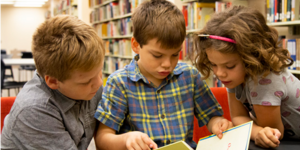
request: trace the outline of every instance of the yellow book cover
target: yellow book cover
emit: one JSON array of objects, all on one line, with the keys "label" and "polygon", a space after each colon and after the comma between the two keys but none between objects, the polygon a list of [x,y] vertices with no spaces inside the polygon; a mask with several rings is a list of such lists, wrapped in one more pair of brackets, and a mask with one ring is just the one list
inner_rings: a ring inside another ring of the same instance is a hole
[{"label": "yellow book cover", "polygon": [[194,149],[190,147],[186,142],[182,141],[178,141],[178,142],[173,143],[159,148],[155,150],[192,150]]}]

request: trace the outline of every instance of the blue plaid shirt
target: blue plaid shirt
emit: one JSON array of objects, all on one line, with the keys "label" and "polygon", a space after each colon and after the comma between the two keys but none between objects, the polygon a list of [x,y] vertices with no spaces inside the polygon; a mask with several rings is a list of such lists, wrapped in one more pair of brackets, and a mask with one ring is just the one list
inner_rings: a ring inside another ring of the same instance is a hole
[{"label": "blue plaid shirt", "polygon": [[192,140],[193,136],[193,126],[194,114],[198,120],[200,126],[206,125],[213,116],[222,116],[223,112],[221,107],[211,92],[205,81],[202,81],[199,72],[193,67],[184,63],[178,63],[173,72],[162,82],[160,86],[156,87],[142,75],[136,61],[133,59],[126,67],[115,72],[109,76],[103,92],[102,99],[99,103],[97,110],[94,117],[107,126],[117,131],[117,134],[125,133],[131,131],[140,131],[147,134],[159,147],[178,141],[183,140],[187,142],[191,147],[196,148],[196,143]]}]

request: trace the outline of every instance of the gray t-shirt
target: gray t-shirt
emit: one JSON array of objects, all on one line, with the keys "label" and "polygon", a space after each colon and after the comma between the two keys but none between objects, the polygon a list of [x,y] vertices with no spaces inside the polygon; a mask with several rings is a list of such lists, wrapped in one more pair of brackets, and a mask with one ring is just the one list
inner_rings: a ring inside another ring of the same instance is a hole
[{"label": "gray t-shirt", "polygon": [[[253,81],[251,80],[248,81],[243,89],[241,85],[235,88],[231,89],[226,89],[231,93],[235,93],[237,99],[244,104],[244,105],[253,116],[256,117],[253,107],[253,105],[274,106],[281,106],[281,116],[285,131],[285,137],[294,138],[300,139],[300,80],[288,71],[286,70],[280,74],[270,73],[266,78],[258,77],[258,83],[255,85]],[[268,115],[267,113],[263,115]]]},{"label": "gray t-shirt", "polygon": [[43,79],[35,73],[35,74],[32,80],[28,81],[18,95],[10,112],[4,123],[5,123],[2,131],[1,140],[1,149],[10,149],[51,150],[86,150],[93,136],[98,124],[94,116],[98,103],[101,99],[102,93],[102,86],[98,91],[94,97],[90,101],[82,100],[73,100],[64,96],[57,90],[53,90],[48,87]]}]

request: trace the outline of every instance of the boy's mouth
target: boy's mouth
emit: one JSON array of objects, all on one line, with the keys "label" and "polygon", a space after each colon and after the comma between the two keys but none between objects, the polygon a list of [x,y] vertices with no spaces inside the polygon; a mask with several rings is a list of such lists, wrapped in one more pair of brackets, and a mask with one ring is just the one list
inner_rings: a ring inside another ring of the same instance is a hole
[{"label": "boy's mouth", "polygon": [[162,76],[166,76],[170,74],[170,71],[162,71],[164,72],[160,72],[158,73]]}]

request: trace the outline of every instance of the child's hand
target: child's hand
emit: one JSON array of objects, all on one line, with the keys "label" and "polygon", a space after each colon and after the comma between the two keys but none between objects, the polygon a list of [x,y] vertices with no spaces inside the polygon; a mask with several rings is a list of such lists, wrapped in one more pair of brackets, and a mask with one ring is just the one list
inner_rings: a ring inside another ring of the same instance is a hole
[{"label": "child's hand", "polygon": [[280,131],[278,129],[267,127],[264,128],[258,132],[255,138],[255,144],[261,147],[266,148],[273,148],[278,147],[280,143],[279,139],[281,135]]},{"label": "child's hand", "polygon": [[232,128],[233,126],[232,122],[227,120],[228,119],[221,118],[223,119],[220,119],[217,123],[212,126],[212,133],[216,134],[217,135],[220,140],[223,136],[222,132],[226,130],[227,129]]},{"label": "child's hand", "polygon": [[126,139],[126,148],[129,150],[150,150],[150,148],[155,149],[157,149],[157,145],[147,134],[137,131],[133,131],[135,132],[129,132]]}]

